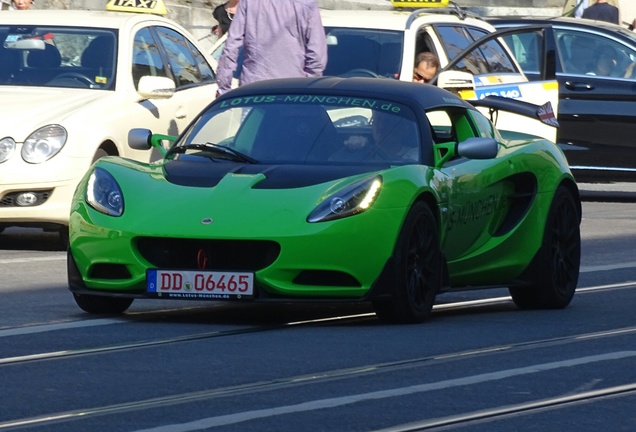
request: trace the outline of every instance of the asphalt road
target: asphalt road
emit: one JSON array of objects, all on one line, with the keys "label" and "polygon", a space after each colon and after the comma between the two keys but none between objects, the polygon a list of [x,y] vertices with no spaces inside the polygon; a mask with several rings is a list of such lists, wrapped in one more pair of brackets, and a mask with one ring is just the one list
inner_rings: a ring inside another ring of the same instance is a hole
[{"label": "asphalt road", "polygon": [[578,291],[571,306],[563,310],[519,311],[503,290],[465,292],[440,295],[431,320],[419,325],[387,325],[379,323],[369,308],[357,305],[251,305],[148,300],[136,301],[127,314],[117,317],[91,317],[78,309],[66,288],[65,253],[57,247],[55,235],[9,228],[0,239],[0,431],[219,431],[409,431],[434,430],[491,431],[633,431],[636,427],[636,327],[633,310],[636,299],[636,202],[589,202],[584,203],[582,267]]}]

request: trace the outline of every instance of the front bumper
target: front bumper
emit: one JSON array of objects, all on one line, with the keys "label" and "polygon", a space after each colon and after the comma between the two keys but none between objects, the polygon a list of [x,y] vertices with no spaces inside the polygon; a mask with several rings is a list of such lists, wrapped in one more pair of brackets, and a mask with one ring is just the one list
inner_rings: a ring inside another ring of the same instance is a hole
[{"label": "front bumper", "polygon": [[[144,228],[140,222],[131,223],[99,214],[82,204],[81,208],[75,208],[71,218],[71,242],[69,254],[69,284],[72,291],[95,294],[144,297],[146,289],[146,270],[155,268],[166,269],[194,270],[198,269],[197,252],[203,250],[210,258],[206,270],[254,272],[255,286],[254,300],[279,299],[332,299],[337,300],[365,298],[381,276],[392,255],[402,219],[400,210],[378,210],[331,222],[298,224],[298,227],[283,224],[279,227],[267,226],[236,227],[225,231],[226,236],[212,238],[203,226],[185,227],[169,223],[156,225],[159,229]],[[115,229],[114,225],[127,226],[127,230]]]}]

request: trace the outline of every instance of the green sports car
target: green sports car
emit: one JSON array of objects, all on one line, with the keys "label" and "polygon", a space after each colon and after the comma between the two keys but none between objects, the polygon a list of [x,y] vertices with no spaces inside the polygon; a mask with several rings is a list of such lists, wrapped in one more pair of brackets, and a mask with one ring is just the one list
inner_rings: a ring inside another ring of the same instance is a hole
[{"label": "green sports car", "polygon": [[162,153],[159,162],[144,163],[118,157],[103,157],[91,167],[75,192],[70,219],[69,285],[78,306],[89,313],[122,313],[138,298],[256,301],[315,301],[370,302],[380,319],[391,322],[421,322],[429,316],[437,294],[449,290],[507,287],[519,308],[563,308],[571,302],[579,275],[581,205],[577,186],[561,151],[553,143],[524,133],[498,131],[483,112],[495,115],[502,109],[554,124],[552,109],[492,96],[471,104],[436,86],[377,79],[323,77],[269,81],[243,86],[214,100],[178,138],[136,129],[129,132],[129,146]]}]

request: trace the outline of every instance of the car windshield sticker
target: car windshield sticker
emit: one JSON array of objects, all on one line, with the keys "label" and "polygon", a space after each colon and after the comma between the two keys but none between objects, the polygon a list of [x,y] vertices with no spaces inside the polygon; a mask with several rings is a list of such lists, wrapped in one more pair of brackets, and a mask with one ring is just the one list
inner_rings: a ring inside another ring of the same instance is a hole
[{"label": "car windshield sticker", "polygon": [[381,100],[364,98],[340,96],[308,95],[267,95],[265,96],[256,96],[240,97],[232,99],[224,100],[218,105],[221,108],[225,108],[274,103],[291,104],[322,104],[345,107],[359,107],[398,113],[402,111],[402,107],[398,104]]},{"label": "car windshield sticker", "polygon": [[504,86],[506,87],[497,86],[496,88],[484,89],[475,89],[476,94],[479,99],[483,99],[484,97],[493,95],[498,96],[517,99],[521,97],[521,91],[519,87],[515,85],[513,86]]}]

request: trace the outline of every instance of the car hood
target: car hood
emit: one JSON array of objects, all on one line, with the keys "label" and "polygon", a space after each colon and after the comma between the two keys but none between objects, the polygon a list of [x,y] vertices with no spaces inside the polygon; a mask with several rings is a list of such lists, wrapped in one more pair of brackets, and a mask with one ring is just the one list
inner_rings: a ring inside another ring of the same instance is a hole
[{"label": "car hood", "polygon": [[26,87],[14,88],[0,87],[0,116],[2,127],[2,136],[10,136],[18,142],[23,142],[29,134],[40,127],[50,124],[64,124],[65,119],[97,100],[107,97],[113,92],[108,91],[59,88],[32,88]]},{"label": "car hood", "polygon": [[389,167],[377,165],[370,166],[358,165],[328,166],[313,167],[309,168],[305,165],[277,165],[220,163],[200,158],[194,160],[177,160],[169,161],[164,164],[164,178],[170,183],[181,186],[207,188],[215,186],[228,175],[256,176],[261,173],[265,178],[252,187],[256,189],[286,189],[310,186],[335,180],[367,173],[375,172],[379,169]]}]

